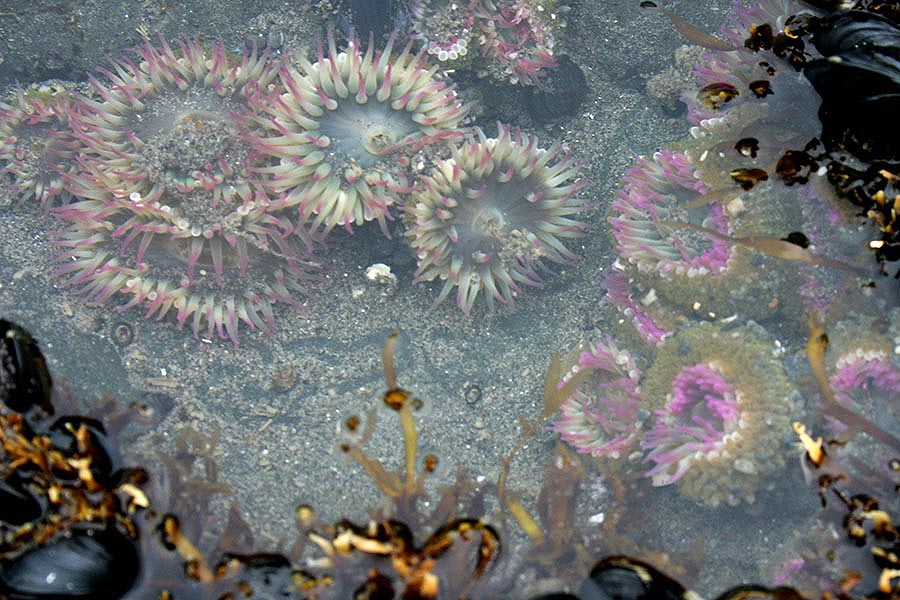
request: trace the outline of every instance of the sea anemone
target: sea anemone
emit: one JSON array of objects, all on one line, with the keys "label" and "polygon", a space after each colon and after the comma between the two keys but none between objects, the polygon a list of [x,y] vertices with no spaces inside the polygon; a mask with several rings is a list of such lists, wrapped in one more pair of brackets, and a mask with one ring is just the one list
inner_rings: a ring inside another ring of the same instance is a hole
[{"label": "sea anemone", "polygon": [[[778,296],[778,282],[786,268],[775,259],[760,256],[751,248],[731,241],[742,236],[771,235],[773,223],[782,228],[785,209],[767,206],[748,211],[739,189],[711,190],[695,169],[695,164],[686,153],[664,150],[654,154],[652,158],[640,157],[637,165],[627,172],[617,196],[610,209],[610,224],[622,265],[630,275],[678,306],[688,307],[699,314],[725,315],[740,312],[757,319],[771,313],[770,302]],[[760,260],[768,261],[767,272],[757,268]]]},{"label": "sea anemone", "polygon": [[720,203],[701,205],[691,209],[684,209],[710,190],[693,172],[693,165],[683,153],[664,150],[654,154],[652,158],[640,157],[637,164],[627,172],[617,198],[611,206],[611,227],[622,259],[642,272],[655,271],[664,277],[671,274],[693,277],[725,272],[731,252],[730,245],[725,241],[705,235],[693,235],[688,231],[677,229],[666,221],[690,222],[716,231],[724,235],[730,235],[730,218]]},{"label": "sea anemone", "polygon": [[643,422],[650,416],[649,412],[641,408],[638,387],[641,374],[631,354],[618,348],[611,337],[590,345],[589,350],[581,353],[572,374],[589,368],[595,370],[584,385],[562,403],[560,419],[552,424],[551,429],[560,434],[561,438],[582,453],[618,459],[629,455],[632,450],[638,449]]},{"label": "sea anemone", "polygon": [[836,362],[836,372],[830,380],[831,388],[836,392],[838,400],[850,405],[857,404],[872,407],[875,396],[883,396],[881,404],[893,405],[893,400],[900,391],[900,369],[892,361],[892,355],[883,350],[866,350],[859,348],[852,353],[841,356]]},{"label": "sea anemone", "polygon": [[269,333],[273,327],[273,301],[296,305],[309,269],[291,216],[297,209],[284,199],[272,200],[249,178],[255,159],[241,132],[252,126],[247,98],[276,79],[276,66],[254,50],[231,56],[220,43],[208,47],[192,39],[177,39],[174,49],[163,39],[158,47],[148,43],[136,48],[137,62],[127,59],[112,61],[112,70],[100,70],[108,85],[91,76],[92,88],[99,99],[81,98],[72,114],[72,126],[83,148],[78,158],[79,171],[66,179],[67,189],[80,200],[54,210],[67,227],[57,235],[56,244],[62,249],[58,271],[93,304],[100,304],[118,292],[132,295],[125,307],[142,306],[159,320],[174,309],[179,327],[189,320],[195,335],[227,337],[238,343],[238,320]]},{"label": "sea anemone", "polygon": [[541,286],[545,260],[562,264],[572,263],[577,257],[563,244],[563,240],[580,237],[589,226],[575,218],[588,207],[576,194],[587,182],[577,177],[575,161],[557,143],[546,149],[539,148],[537,138],[499,124],[497,138],[489,139],[478,129],[477,136],[454,149],[451,158],[439,161],[432,173],[421,178],[417,190],[406,208],[410,226],[407,235],[418,260],[417,281],[443,280],[444,284],[434,305],[440,303],[457,287],[457,305],[469,315],[480,291],[484,289],[489,310],[493,310],[495,300],[510,306],[521,285]]},{"label": "sea anemone", "polygon": [[458,129],[467,111],[452,87],[436,76],[438,67],[429,65],[424,50],[413,55],[410,42],[398,53],[393,53],[393,36],[381,52],[371,42],[364,54],[358,40],[351,39],[346,50],[338,53],[333,36],[329,36],[327,55],[320,44],[315,64],[298,55],[279,72],[284,90],[256,98],[256,105],[267,117],[258,120],[267,132],[252,137],[255,149],[269,162],[256,170],[271,193],[284,196],[297,203],[303,218],[315,215],[310,228],[314,231],[324,227],[324,235],[338,224],[352,231],[352,226],[375,220],[386,234],[390,206],[397,203],[400,195],[410,193],[412,186],[407,174],[411,156],[426,145],[461,135]]},{"label": "sea anemone", "polygon": [[452,63],[455,67],[470,62],[476,53],[468,51],[478,43],[474,41],[475,27],[475,18],[468,4],[445,0],[412,0],[407,4],[410,15],[410,27],[416,40],[422,43],[427,53],[443,63]]},{"label": "sea anemone", "polygon": [[654,409],[653,425],[645,432],[641,445],[647,453],[645,460],[654,464],[646,474],[656,486],[675,484],[684,495],[700,503],[714,507],[724,502],[731,505],[754,501],[757,488],[783,463],[783,433],[789,429],[792,390],[782,366],[773,356],[774,345],[762,328],[754,324],[737,327],[703,323],[680,331],[661,348],[641,384],[641,396],[648,407]]},{"label": "sea anemone", "polygon": [[414,39],[423,44],[423,49],[442,63],[454,68],[466,68],[473,64],[480,74],[499,82],[530,86],[539,85],[545,70],[557,66],[554,50],[557,35],[565,23],[558,11],[551,10],[549,6],[537,5],[529,0],[474,0],[470,2],[456,2],[449,0],[411,0],[409,4],[409,25]]},{"label": "sea anemone", "polygon": [[473,4],[472,10],[476,18],[482,55],[486,59],[485,72],[496,80],[531,86],[539,85],[543,71],[557,65],[554,51],[556,36],[563,21],[557,13],[527,0],[481,0]]},{"label": "sea anemone", "polygon": [[[722,203],[696,203],[709,189],[694,172],[693,166],[685,154],[664,150],[654,154],[652,158],[639,157],[637,165],[626,173],[616,199],[610,207],[610,224],[622,265],[648,288],[653,288],[678,304],[691,306],[697,303],[705,310],[717,311],[721,295],[717,289],[705,289],[728,273],[735,247],[727,241],[699,231],[676,228],[675,223],[688,223],[712,230],[724,236],[732,235],[734,222]],[[690,288],[688,297],[682,299],[676,278]]]},{"label": "sea anemone", "polygon": [[877,422],[883,427],[893,430],[894,426],[889,427],[886,423],[896,423],[900,415],[895,407],[895,400],[900,391],[900,338],[895,331],[884,331],[887,323],[895,322],[898,314],[895,309],[884,317],[884,321],[857,315],[845,319],[830,327],[828,332],[829,346],[826,356],[830,387],[839,403]]},{"label": "sea anemone", "polygon": [[91,75],[90,81],[98,100],[82,97],[72,118],[75,133],[85,146],[79,159],[81,172],[70,180],[68,186],[74,194],[84,198],[127,198],[137,192],[145,203],[163,200],[167,192],[207,191],[215,202],[238,203],[251,201],[255,193],[249,177],[253,162],[248,144],[243,141],[243,129],[251,125],[248,97],[269,88],[276,77],[277,65],[253,49],[236,56],[230,55],[220,42],[209,47],[192,38],[176,39],[175,50],[161,37],[159,47],[146,42],[134,50],[138,62],[128,59],[112,60],[112,69],[97,69],[110,82],[106,85]]},{"label": "sea anemone", "polygon": [[64,177],[75,168],[74,156],[77,144],[69,128],[69,110],[72,104],[72,93],[64,87],[43,86],[38,89],[18,89],[11,104],[0,103],[0,172],[5,185],[11,186],[12,194],[23,202],[37,201],[43,209],[48,209],[58,202],[67,202],[71,197],[64,187]]}]

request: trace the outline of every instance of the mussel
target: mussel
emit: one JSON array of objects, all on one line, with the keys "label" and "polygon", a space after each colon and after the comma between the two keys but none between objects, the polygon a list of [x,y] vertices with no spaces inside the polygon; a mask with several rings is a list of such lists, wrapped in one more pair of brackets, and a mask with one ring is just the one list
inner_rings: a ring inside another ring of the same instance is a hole
[{"label": "mussel", "polygon": [[90,446],[86,449],[90,459],[90,469],[95,480],[105,485],[110,486],[124,465],[116,443],[108,436],[102,423],[96,419],[80,416],[66,416],[58,418],[50,427],[48,433],[54,447],[60,450],[65,456],[71,456],[82,453],[79,449],[78,431],[84,429]]},{"label": "mussel", "polygon": [[140,568],[138,552],[134,543],[114,527],[110,526],[102,530],[81,529],[73,531],[70,535],[31,549],[5,565],[0,573],[0,596],[11,600],[70,599],[114,600],[122,597],[136,581]]},{"label": "mussel", "polygon": [[35,407],[39,407],[48,414],[54,414],[51,402],[52,380],[46,365],[46,361],[36,341],[27,330],[16,324],[6,320],[0,319],[0,378],[0,400],[8,407],[17,412],[24,413]]},{"label": "mussel", "polygon": [[4,479],[0,481],[0,522],[11,525],[17,526],[36,521],[44,514],[47,503],[45,498],[34,494],[29,489],[19,474],[14,472],[9,475]]},{"label": "mussel", "polygon": [[807,600],[795,590],[791,588],[785,587],[768,588],[754,585],[741,585],[731,589],[718,596],[716,600]]},{"label": "mussel", "polygon": [[854,10],[833,13],[824,18],[821,27],[823,31],[816,36],[814,43],[825,58],[808,62],[803,71],[823,100],[819,113],[823,127],[822,140],[829,151],[845,150],[864,160],[900,160],[900,144],[893,128],[889,126],[900,111],[900,26],[888,19],[875,13]]},{"label": "mussel", "polygon": [[580,592],[580,600],[691,600],[697,597],[673,579],[664,574],[651,565],[640,560],[624,556],[611,556],[601,560],[593,567],[588,578],[583,582]]}]

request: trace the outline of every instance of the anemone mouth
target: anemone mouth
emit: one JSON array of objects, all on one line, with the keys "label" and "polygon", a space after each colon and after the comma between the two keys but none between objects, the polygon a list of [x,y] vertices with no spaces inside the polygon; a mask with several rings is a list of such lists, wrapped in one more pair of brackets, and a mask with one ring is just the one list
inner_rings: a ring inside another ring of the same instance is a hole
[{"label": "anemone mouth", "polygon": [[241,139],[237,124],[226,115],[214,112],[192,110],[174,116],[169,125],[154,132],[140,145],[139,154],[135,162],[146,169],[149,181],[183,192],[210,186],[212,182],[233,181],[237,178],[246,179],[249,160],[249,148]]},{"label": "anemone mouth", "polygon": [[510,224],[502,210],[496,206],[492,205],[488,205],[476,210],[471,219],[470,231],[473,238],[488,238],[494,240],[502,240],[508,233]]},{"label": "anemone mouth", "polygon": [[430,176],[426,176],[410,204],[405,207],[412,225],[407,235],[418,258],[417,281],[445,280],[436,305],[457,287],[457,303],[466,314],[470,312],[479,293],[483,290],[489,309],[493,310],[495,301],[511,305],[522,284],[540,288],[543,282],[541,273],[548,271],[544,261],[567,264],[578,258],[563,244],[563,240],[580,236],[589,227],[576,218],[589,207],[576,194],[585,183],[578,178],[575,162],[556,145],[547,150],[538,148],[537,139],[501,126],[496,139],[488,139],[478,130],[478,137],[455,149],[451,158],[440,162]]},{"label": "anemone mouth", "polygon": [[319,123],[319,132],[327,137],[334,167],[340,169],[342,157],[345,162],[354,162],[364,169],[372,169],[383,157],[399,150],[402,145],[415,139],[420,129],[407,112],[393,110],[387,102],[380,102],[373,100],[361,105],[351,100],[342,100],[336,109],[326,114]]},{"label": "anemone mouth", "polygon": [[696,427],[694,431],[699,439],[707,439],[712,443],[721,443],[728,435],[736,430],[739,416],[737,393],[730,381],[720,373],[718,365],[712,362],[683,367],[672,383],[673,392],[665,409],[667,415],[672,415],[680,424],[686,434]]}]

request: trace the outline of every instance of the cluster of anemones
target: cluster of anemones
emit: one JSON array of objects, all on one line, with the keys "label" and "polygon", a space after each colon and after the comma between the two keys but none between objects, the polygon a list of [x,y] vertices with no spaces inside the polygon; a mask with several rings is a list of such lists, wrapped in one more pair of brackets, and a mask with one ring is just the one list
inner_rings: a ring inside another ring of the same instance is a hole
[{"label": "cluster of anemones", "polygon": [[[779,200],[789,195],[788,187],[809,182],[817,186],[823,172],[808,151],[820,128],[817,116],[820,100],[800,69],[809,51],[797,34],[813,16],[809,9],[795,1],[767,0],[750,9],[737,4],[731,22],[723,31],[733,50],[710,50],[695,68],[696,84],[685,96],[691,137],[672,149],[639,160],[627,174],[609,215],[613,234],[633,295],[624,297],[618,281],[610,298],[617,306],[642,320],[644,331],[651,314],[634,301],[638,294],[661,298],[698,316],[737,314],[764,319],[775,311],[791,313],[807,309],[782,291],[782,283],[796,277],[788,258],[803,263],[803,301],[820,313],[831,303],[820,292],[822,281],[832,281],[841,287],[856,285],[854,269],[819,259],[816,243],[839,239],[838,245],[850,247],[851,235],[832,205],[811,193],[801,202]],[[778,240],[799,244],[806,252],[794,252]],[[848,256],[824,257],[846,262]]]},{"label": "cluster of anemones", "polygon": [[[500,125],[497,137],[490,139],[477,129],[467,136],[459,128],[468,108],[458,100],[453,87],[440,79],[422,51],[413,55],[410,43],[394,56],[392,38],[383,51],[365,50],[352,39],[346,52],[338,52],[331,37],[327,53],[321,48],[315,65],[298,56],[280,70],[282,89],[255,99],[254,104],[266,117],[255,119],[265,131],[252,137],[254,148],[267,164],[256,169],[270,193],[296,205],[318,239],[339,225],[349,229],[376,220],[386,234],[394,205],[404,210],[409,242],[418,259],[417,281],[444,280],[437,304],[457,287],[457,303],[468,315],[482,289],[491,310],[495,300],[511,305],[522,284],[540,286],[546,262],[569,263],[576,257],[561,241],[581,235],[587,227],[576,218],[587,206],[575,194],[585,183],[577,177],[576,165],[558,144],[544,150],[535,138]],[[433,155],[450,154],[430,172],[416,174],[410,162],[427,147]]]},{"label": "cluster of anemones", "polygon": [[[388,221],[403,211],[410,244],[420,258],[418,281],[446,280],[439,301],[457,286],[460,306],[469,313],[482,288],[492,309],[494,298],[510,305],[522,284],[540,285],[546,262],[568,263],[576,257],[562,242],[586,229],[575,217],[586,205],[574,195],[583,186],[572,159],[557,145],[541,149],[537,139],[501,126],[496,140],[461,128],[468,108],[428,59],[425,49],[414,54],[411,41],[397,52],[392,37],[382,49],[353,40],[340,52],[332,36],[313,62],[293,53],[279,61],[253,48],[236,53],[189,38],[140,44],[129,58],[117,59],[90,78],[90,94],[20,92],[11,104],[0,107],[1,159],[14,195],[50,206],[61,196],[63,203],[52,211],[63,224],[53,241],[60,250],[56,273],[94,305],[122,294],[128,297],[122,308],[138,307],[159,320],[170,316],[199,336],[238,340],[240,324],[271,333],[277,304],[300,306],[317,265],[311,253],[336,225],[349,229],[376,220],[389,236]],[[438,156],[450,156],[431,172],[423,165]]]},{"label": "cluster of anemones", "polygon": [[619,349],[611,338],[591,346],[590,351],[582,354],[574,370],[595,369],[593,376],[561,406],[561,418],[551,427],[580,452],[615,459],[642,460],[652,466],[644,473],[657,486],[676,484],[684,496],[704,505],[751,503],[767,476],[783,465],[783,433],[788,430],[792,406],[789,399],[792,389],[782,366],[773,355],[774,344],[757,324],[733,327],[704,323],[687,327],[666,340],[643,375],[629,352]]},{"label": "cluster of anemones", "polygon": [[60,250],[58,272],[91,303],[98,304],[119,293],[130,297],[123,307],[140,307],[159,320],[172,313],[180,326],[188,323],[197,336],[228,338],[238,343],[238,322],[269,332],[274,328],[273,304],[299,305],[312,268],[304,249],[302,223],[290,201],[270,198],[254,179],[253,170],[260,164],[244,135],[255,127],[250,97],[276,82],[278,64],[254,49],[233,55],[220,44],[206,45],[187,37],[170,44],[165,40],[136,47],[133,59],[118,59],[92,79],[93,97],[81,96],[68,113],[78,145],[77,166],[66,179],[66,188],[77,200],[54,209],[54,215],[65,223],[55,240]]},{"label": "cluster of anemones", "polygon": [[[604,282],[606,298],[632,326],[623,336],[634,356],[648,356],[643,376],[634,382],[600,360],[592,361],[598,375],[563,404],[560,418],[552,428],[580,451],[608,458],[624,451],[649,463],[645,474],[656,486],[676,485],[685,496],[709,506],[752,501],[769,475],[783,463],[783,434],[788,429],[792,390],[774,343],[759,326],[747,320],[812,311],[820,315],[836,312],[842,289],[859,284],[858,273],[846,256],[820,255],[825,246],[843,254],[858,237],[847,235],[846,217],[811,188],[797,200],[788,187],[817,177],[817,165],[802,160],[802,151],[816,132],[818,99],[796,68],[803,44],[792,40],[788,16],[803,10],[796,3],[768,1],[753,9],[738,7],[725,36],[736,46],[733,51],[710,51],[696,70],[698,86],[686,99],[692,138],[642,159],[626,174],[610,212],[611,231],[619,254]],[[830,384],[839,402],[849,406],[856,396],[890,394],[900,388],[900,379],[891,350],[864,348],[841,354],[832,367]],[[602,348],[615,348],[613,341],[604,340]],[[627,440],[627,448],[615,447],[618,440]],[[616,356],[633,355],[617,348]],[[840,285],[822,288],[822,281]],[[713,317],[717,323],[696,323]]]},{"label": "cluster of anemones", "polygon": [[544,72],[557,65],[554,50],[556,39],[564,23],[559,13],[562,7],[550,8],[547,3],[530,0],[477,0],[468,4],[438,0],[414,0],[409,3],[410,27],[414,38],[421,41],[429,54],[453,68],[468,66],[474,62],[480,73],[497,81],[530,86],[539,85]]}]

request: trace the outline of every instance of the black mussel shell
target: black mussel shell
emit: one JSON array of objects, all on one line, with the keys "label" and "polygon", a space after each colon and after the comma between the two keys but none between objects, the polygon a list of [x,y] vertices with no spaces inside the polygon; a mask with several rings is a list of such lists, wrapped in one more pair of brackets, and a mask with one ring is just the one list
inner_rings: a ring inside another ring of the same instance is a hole
[{"label": "black mussel shell", "polygon": [[69,457],[78,453],[78,443],[73,433],[83,426],[86,428],[90,441],[90,456],[91,460],[90,469],[95,480],[110,487],[116,477],[123,467],[124,463],[116,444],[107,434],[103,425],[100,421],[89,417],[75,416],[64,416],[56,420],[49,429],[48,434],[51,439],[53,446]]},{"label": "black mussel shell", "polygon": [[14,323],[0,319],[0,335],[2,339],[0,346],[0,400],[11,409],[17,412],[24,413],[35,407],[39,407],[49,414],[53,413],[51,401],[52,381],[43,355],[36,341],[25,329]]},{"label": "black mussel shell", "polygon": [[731,589],[718,596],[716,600],[806,600],[804,596],[800,595],[797,591],[791,588],[785,587],[768,588],[760,586],[750,585],[742,585]]},{"label": "black mussel shell", "polygon": [[14,473],[0,481],[0,522],[16,526],[35,521],[42,517],[46,508],[46,501],[31,493],[18,474]]},{"label": "black mussel shell", "polygon": [[900,139],[892,125],[900,111],[900,27],[892,21],[874,13],[862,11],[843,11],[827,16],[823,22],[823,29],[813,42],[825,58],[809,61],[803,71],[823,100],[819,114],[823,125],[822,140],[829,151],[846,150],[865,160],[900,160]]},{"label": "black mussel shell", "polygon": [[837,11],[825,17],[814,40],[815,47],[826,57],[866,49],[876,50],[880,54],[896,58],[900,57],[900,49],[897,45],[900,32],[891,20],[872,12],[858,10]]},{"label": "black mussel shell", "polygon": [[76,531],[72,535],[35,548],[4,565],[0,577],[0,595],[11,600],[73,599],[114,600],[122,597],[132,586],[137,578],[140,566],[138,554],[135,544],[118,531],[112,528],[92,532]]},{"label": "black mussel shell", "polygon": [[557,66],[552,69],[547,69],[543,72],[540,87],[529,87],[524,90],[524,102],[531,117],[537,124],[555,123],[576,114],[585,100],[588,92],[587,82],[582,69],[566,55],[557,56]]},{"label": "black mussel shell", "polygon": [[683,586],[647,563],[639,560],[623,556],[612,556],[603,559],[595,565],[591,571],[588,579],[583,582],[580,591],[580,600],[684,600],[687,592]]},{"label": "black mussel shell", "polygon": [[532,598],[531,600],[580,600],[579,597],[568,593],[561,593],[556,593],[546,594]]},{"label": "black mussel shell", "polygon": [[295,570],[291,566],[290,561],[282,555],[265,553],[250,555],[229,554],[225,555],[223,563],[232,568],[240,566],[239,579],[245,594],[250,594],[254,598],[294,598],[296,590],[294,583]]},{"label": "black mussel shell", "polygon": [[[353,600],[394,600],[397,596],[393,584],[390,579],[376,569],[372,569],[367,580],[361,585],[353,591],[352,596]],[[419,596],[413,596],[414,599]]]},{"label": "black mussel shell", "polygon": [[804,0],[805,3],[825,11],[832,11],[840,9],[846,4],[846,0]]}]

